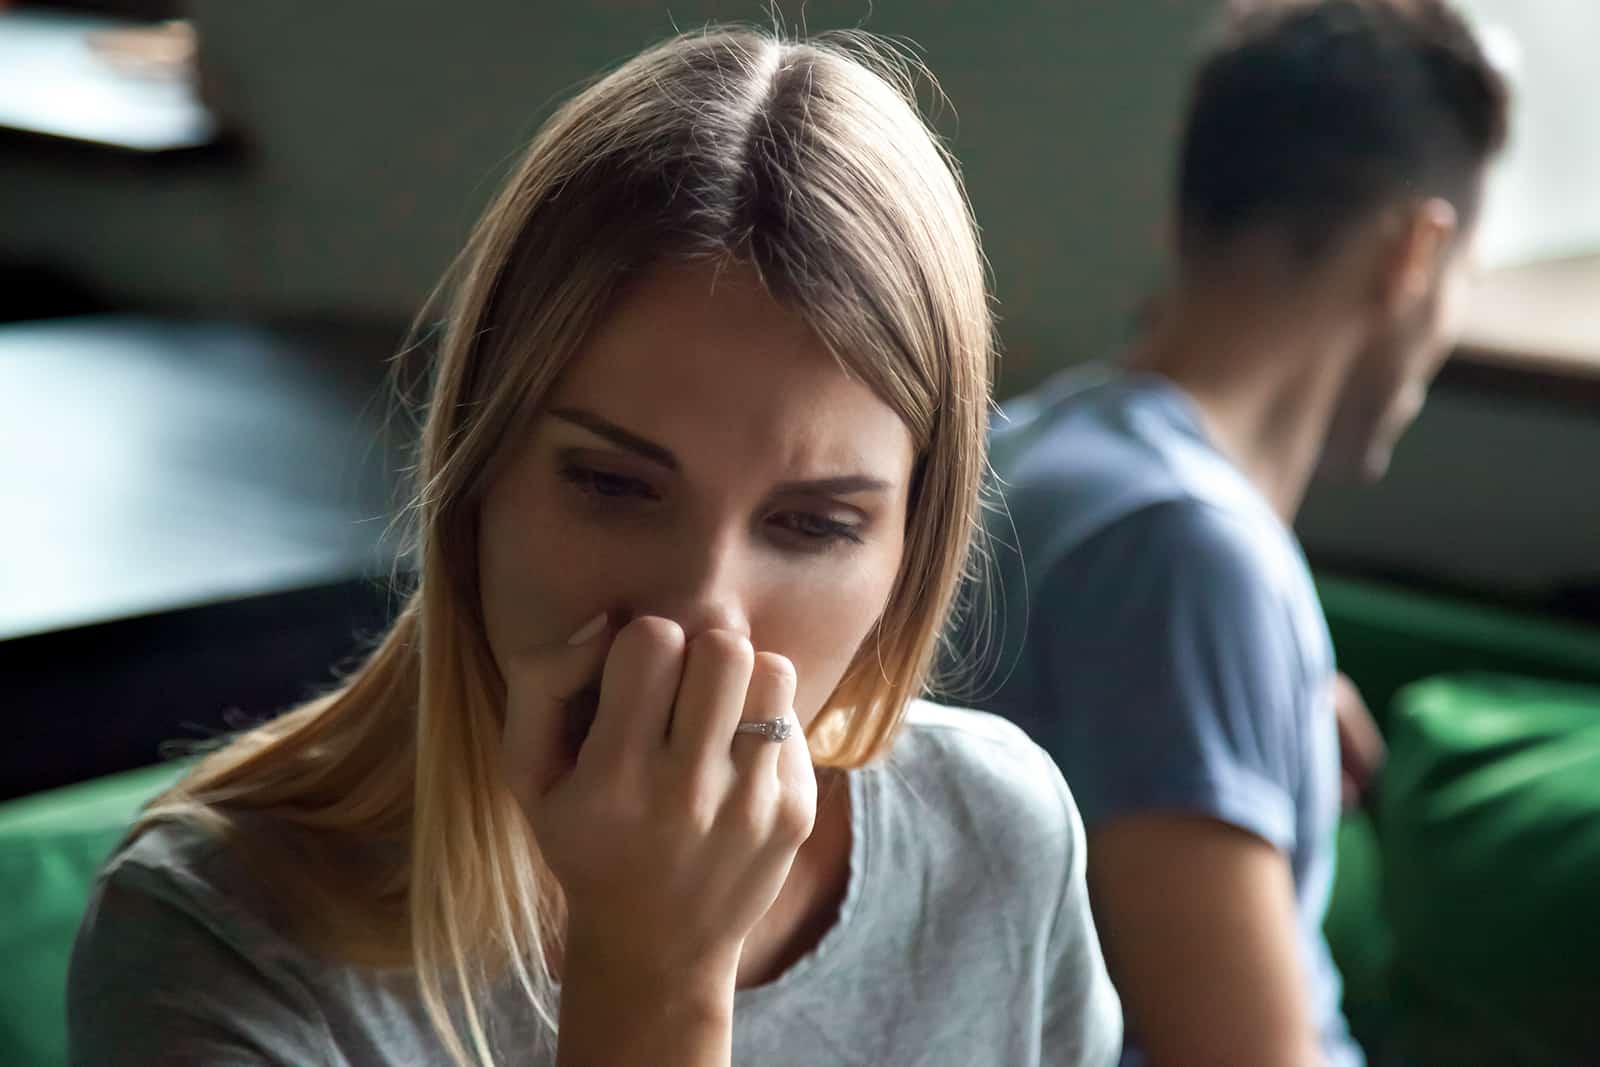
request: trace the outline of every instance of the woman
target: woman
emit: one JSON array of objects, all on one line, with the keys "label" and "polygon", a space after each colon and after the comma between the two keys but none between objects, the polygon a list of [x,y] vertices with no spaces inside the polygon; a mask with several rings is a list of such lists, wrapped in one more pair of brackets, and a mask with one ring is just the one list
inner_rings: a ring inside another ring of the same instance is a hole
[{"label": "woman", "polygon": [[910,104],[909,80],[858,42],[784,43],[750,31],[683,36],[638,57],[567,104],[547,124],[468,245],[434,376],[418,471],[419,585],[384,642],[342,689],[233,740],[155,803],[104,872],[75,949],[69,996],[72,1057],[78,1063],[883,1064],[1101,1064],[1115,1059],[1121,1027],[1086,905],[1082,829],[1060,776],[1038,750],[1000,721],[915,702],[967,557],[983,454],[992,334],[975,228],[953,170]]}]

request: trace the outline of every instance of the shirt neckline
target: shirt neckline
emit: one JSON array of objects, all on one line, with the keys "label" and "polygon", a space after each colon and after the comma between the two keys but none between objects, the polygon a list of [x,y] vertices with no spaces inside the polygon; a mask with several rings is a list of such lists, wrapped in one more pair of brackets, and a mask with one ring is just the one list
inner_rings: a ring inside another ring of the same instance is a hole
[{"label": "shirt neckline", "polygon": [[875,836],[871,831],[877,798],[875,767],[853,769],[845,773],[850,806],[850,850],[847,888],[834,922],[814,947],[770,982],[736,991],[735,998],[736,1015],[761,1013],[771,1004],[788,996],[821,973],[825,973],[835,962],[848,957],[860,923],[857,914],[863,906],[866,885],[872,868]]}]

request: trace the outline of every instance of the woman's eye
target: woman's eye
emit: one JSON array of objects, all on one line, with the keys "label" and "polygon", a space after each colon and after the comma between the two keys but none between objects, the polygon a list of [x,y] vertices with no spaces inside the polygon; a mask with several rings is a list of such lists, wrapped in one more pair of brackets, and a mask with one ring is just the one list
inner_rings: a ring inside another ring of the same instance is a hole
[{"label": "woman's eye", "polygon": [[570,463],[563,466],[561,472],[563,479],[586,495],[600,498],[654,500],[656,496],[655,490],[646,482],[641,479]]},{"label": "woman's eye", "polygon": [[821,547],[826,547],[844,542],[859,544],[862,540],[859,524],[840,520],[814,512],[783,512],[772,517],[773,524],[793,538]]}]

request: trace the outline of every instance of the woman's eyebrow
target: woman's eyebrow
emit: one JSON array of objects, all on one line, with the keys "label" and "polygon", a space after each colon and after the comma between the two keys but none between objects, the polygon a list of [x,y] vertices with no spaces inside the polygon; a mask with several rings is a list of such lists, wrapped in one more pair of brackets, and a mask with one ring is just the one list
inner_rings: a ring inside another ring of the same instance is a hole
[{"label": "woman's eyebrow", "polygon": [[564,407],[550,410],[546,413],[551,417],[570,423],[606,439],[618,447],[634,453],[675,473],[679,471],[680,465],[676,457],[668,448],[630,431],[592,412],[576,408]]},{"label": "woman's eyebrow", "polygon": [[[563,407],[547,410],[549,416],[569,423],[601,437],[618,446],[675,473],[680,471],[681,465],[672,451],[664,446],[624,428],[597,414],[580,408]],[[862,474],[789,481],[773,487],[773,495],[807,494],[847,495],[869,492],[883,492],[894,488],[890,481]]]}]

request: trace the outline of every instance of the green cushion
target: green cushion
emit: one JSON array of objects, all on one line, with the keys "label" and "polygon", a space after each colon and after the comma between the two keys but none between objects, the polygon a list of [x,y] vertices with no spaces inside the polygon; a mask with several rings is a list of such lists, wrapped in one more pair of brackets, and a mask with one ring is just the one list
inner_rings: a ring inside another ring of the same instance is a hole
[{"label": "green cushion", "polygon": [[[1600,630],[1464,598],[1423,592],[1407,586],[1322,572],[1318,576],[1319,591],[1341,666],[1356,682],[1385,732],[1393,733],[1388,718],[1397,694],[1419,679],[1453,672],[1486,671],[1600,683]],[[1345,1006],[1353,1028],[1374,1055],[1373,1063],[1387,1063],[1396,1027],[1395,971],[1410,975],[1413,968],[1396,966],[1383,891],[1383,851],[1379,839],[1387,831],[1358,814],[1346,820],[1339,836],[1339,870],[1326,927],[1330,945],[1345,978]],[[1400,789],[1410,803],[1422,795],[1413,783]],[[1447,1058],[1424,1062],[1453,1063]],[[1415,986],[1404,976],[1399,984]]]},{"label": "green cushion", "polygon": [[52,1065],[65,1063],[65,982],[71,947],[95,872],[129,827],[143,804],[177,777],[180,769],[168,764],[125,773],[0,804],[0,886],[6,887],[6,903],[0,922],[0,1064]]},{"label": "green cushion", "polygon": [[1384,777],[1380,821],[1385,903],[1394,938],[1394,1011],[1414,1056],[1428,1064],[1552,1067],[1600,1062],[1600,688],[1486,675],[1460,675],[1419,682],[1400,693],[1390,723],[1390,760]]},{"label": "green cushion", "polygon": [[1336,647],[1340,668],[1357,682],[1369,707],[1383,726],[1397,692],[1411,682],[1445,673],[1484,671],[1600,683],[1600,629],[1491,605],[1464,598],[1424,593],[1400,585],[1322,574],[1318,578],[1319,593]]}]

